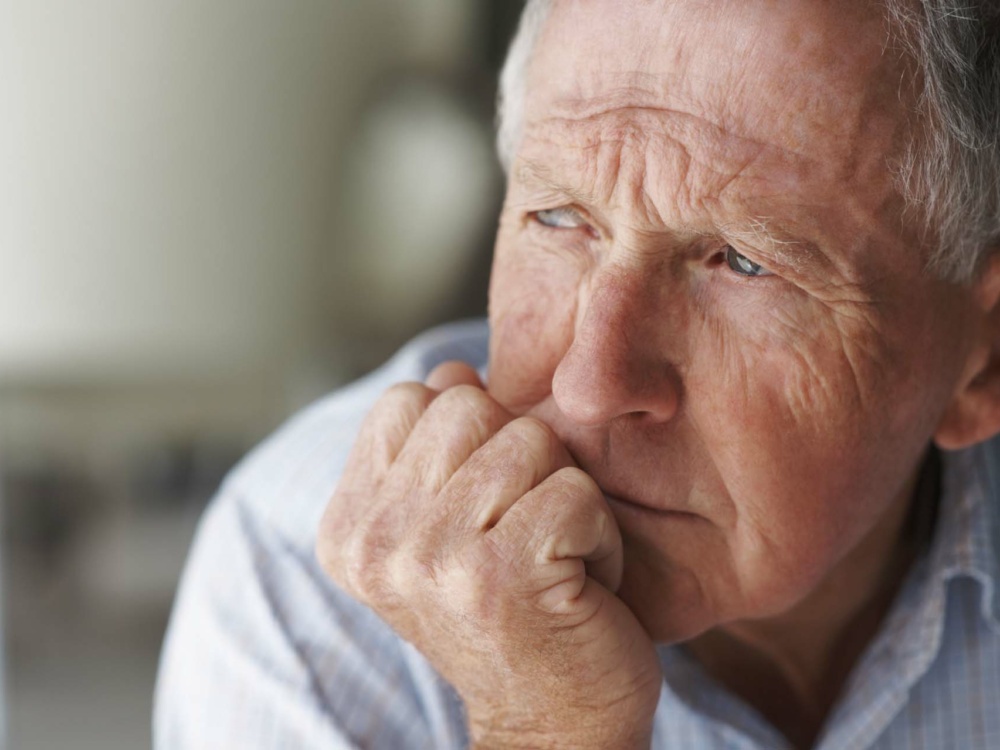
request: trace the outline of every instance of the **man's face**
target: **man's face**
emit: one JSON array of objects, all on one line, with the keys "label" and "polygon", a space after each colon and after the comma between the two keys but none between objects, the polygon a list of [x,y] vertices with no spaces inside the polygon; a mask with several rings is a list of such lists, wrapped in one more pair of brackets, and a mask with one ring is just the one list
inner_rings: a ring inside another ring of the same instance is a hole
[{"label": "man's face", "polygon": [[579,463],[608,494],[626,541],[626,574],[621,595],[657,640],[684,639],[716,624],[785,613],[898,525],[917,466],[954,391],[968,344],[960,333],[970,307],[963,290],[925,276],[920,251],[891,180],[890,161],[904,144],[910,98],[902,63],[885,50],[883,21],[862,2],[557,1],[531,65],[523,140],[512,171],[498,239],[492,282],[490,392],[514,413],[538,415],[556,430]]}]

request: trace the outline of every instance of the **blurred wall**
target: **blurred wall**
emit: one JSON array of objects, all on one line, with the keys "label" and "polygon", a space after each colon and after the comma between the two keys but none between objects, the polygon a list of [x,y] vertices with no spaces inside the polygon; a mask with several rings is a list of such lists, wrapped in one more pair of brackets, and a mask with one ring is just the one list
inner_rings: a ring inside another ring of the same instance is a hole
[{"label": "blurred wall", "polygon": [[491,149],[495,70],[521,3],[498,0],[0,0],[0,495],[3,499],[4,637],[9,650],[10,747],[134,748],[147,745],[152,683],[163,627],[188,544],[203,507],[231,463],[297,407],[378,362],[416,330],[444,319],[484,312],[489,253],[502,182]]},{"label": "blurred wall", "polygon": [[14,379],[138,375],[203,375],[241,368],[282,369],[346,321],[326,318],[329,297],[351,295],[357,287],[329,257],[351,257],[338,188],[345,148],[366,105],[394,71],[421,69],[448,75],[475,47],[478,4],[456,0],[218,0],[195,2],[15,0],[4,6],[0,66],[5,76],[3,139],[8,150],[0,181],[0,203],[4,208],[0,243],[0,375]]}]

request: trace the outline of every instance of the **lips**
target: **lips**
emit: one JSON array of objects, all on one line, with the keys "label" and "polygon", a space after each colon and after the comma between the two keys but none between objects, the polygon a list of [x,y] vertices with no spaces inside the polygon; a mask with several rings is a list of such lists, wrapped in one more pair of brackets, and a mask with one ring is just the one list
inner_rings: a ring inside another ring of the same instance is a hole
[{"label": "lips", "polygon": [[603,494],[613,508],[618,507],[635,512],[650,514],[662,517],[672,517],[677,518],[684,517],[697,518],[697,514],[687,511],[669,508],[663,508],[646,504],[624,496],[612,494],[605,492]]}]

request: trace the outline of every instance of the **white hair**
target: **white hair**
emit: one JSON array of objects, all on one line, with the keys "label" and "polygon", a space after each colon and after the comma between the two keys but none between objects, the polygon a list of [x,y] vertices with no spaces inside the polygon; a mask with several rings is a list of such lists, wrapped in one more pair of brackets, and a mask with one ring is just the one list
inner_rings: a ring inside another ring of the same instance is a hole
[{"label": "white hair", "polygon": [[510,47],[500,75],[497,109],[497,145],[499,157],[505,171],[509,171],[521,139],[525,116],[524,112],[527,89],[528,69],[537,43],[552,6],[552,0],[527,0],[518,28]]},{"label": "white hair", "polygon": [[[928,259],[930,268],[943,277],[960,283],[972,280],[989,254],[1000,248],[1000,4],[995,0],[882,0],[890,26],[919,71],[921,89],[917,113],[919,125],[896,170],[900,190],[913,214],[935,243]],[[501,74],[498,101],[498,149],[501,162],[508,172],[522,136],[528,67],[554,0],[528,0]]]}]

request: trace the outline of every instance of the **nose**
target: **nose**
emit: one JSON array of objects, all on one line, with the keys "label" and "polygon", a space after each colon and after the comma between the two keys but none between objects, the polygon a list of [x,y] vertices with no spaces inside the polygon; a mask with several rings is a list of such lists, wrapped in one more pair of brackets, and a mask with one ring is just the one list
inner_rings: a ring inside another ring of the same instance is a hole
[{"label": "nose", "polygon": [[599,426],[624,416],[649,422],[666,422],[677,412],[680,395],[680,384],[677,373],[662,349],[668,321],[658,320],[661,313],[653,295],[643,292],[641,279],[629,279],[624,274],[604,273],[594,281],[578,315],[572,342],[553,375],[552,393],[557,406],[566,417],[583,426]]}]

